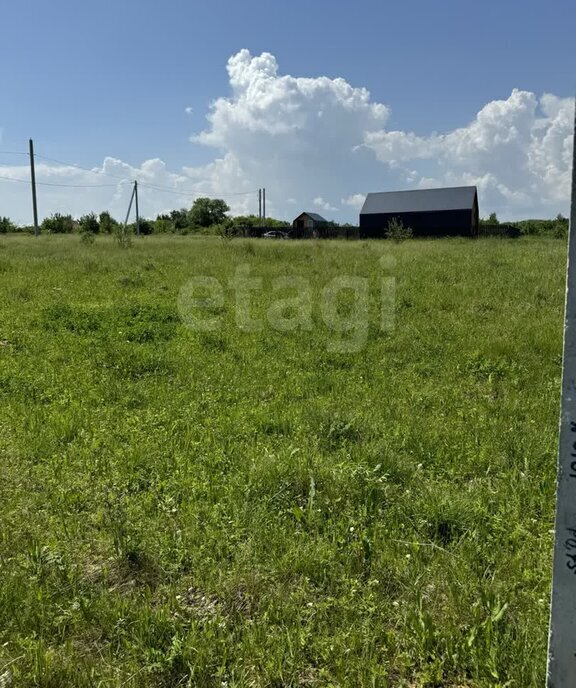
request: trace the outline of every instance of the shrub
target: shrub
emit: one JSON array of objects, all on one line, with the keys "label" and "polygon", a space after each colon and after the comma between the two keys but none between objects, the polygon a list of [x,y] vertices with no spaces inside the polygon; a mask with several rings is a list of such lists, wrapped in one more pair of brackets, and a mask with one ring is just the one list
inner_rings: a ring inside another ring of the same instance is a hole
[{"label": "shrub", "polygon": [[239,235],[239,231],[238,228],[228,223],[222,223],[224,224],[215,225],[213,228],[218,236],[225,240],[230,240]]},{"label": "shrub", "polygon": [[120,248],[130,248],[132,245],[131,229],[127,226],[122,224],[117,224],[114,230],[113,236],[115,241]]},{"label": "shrub", "polygon": [[[139,234],[144,236],[153,234],[155,230],[155,224],[153,221],[143,218],[139,218],[138,228]],[[134,227],[135,229],[135,224]]]},{"label": "shrub", "polygon": [[100,213],[99,220],[100,230],[102,233],[113,234],[116,230],[118,226],[118,222],[111,216],[109,212],[105,211]]},{"label": "shrub", "polygon": [[44,219],[41,225],[41,229],[49,233],[72,233],[75,227],[75,223],[71,215],[61,215],[60,213],[56,213]]},{"label": "shrub", "polygon": [[81,231],[80,236],[81,242],[86,245],[91,245],[94,243],[95,239],[95,233],[87,231]]},{"label": "shrub", "polygon": [[0,217],[0,234],[17,231],[16,225],[7,217]]},{"label": "shrub", "polygon": [[99,221],[97,217],[94,213],[90,213],[81,217],[78,222],[79,227],[81,234],[89,234],[93,235],[98,233],[100,230],[100,225]]},{"label": "shrub", "polygon": [[154,233],[163,233],[161,234],[169,233],[174,231],[174,227],[170,219],[165,216],[158,216],[154,223],[155,227],[154,228]]},{"label": "shrub", "polygon": [[404,226],[403,221],[397,218],[393,218],[388,224],[385,234],[386,237],[395,241],[400,242],[413,237],[413,233],[412,228]]}]

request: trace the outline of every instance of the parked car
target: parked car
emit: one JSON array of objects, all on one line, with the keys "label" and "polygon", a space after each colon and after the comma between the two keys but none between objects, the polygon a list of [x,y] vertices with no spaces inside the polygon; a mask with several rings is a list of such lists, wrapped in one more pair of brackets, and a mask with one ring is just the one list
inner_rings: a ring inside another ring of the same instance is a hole
[{"label": "parked car", "polygon": [[289,238],[288,234],[279,230],[272,230],[267,232],[262,235],[262,238],[271,239],[287,239]]}]

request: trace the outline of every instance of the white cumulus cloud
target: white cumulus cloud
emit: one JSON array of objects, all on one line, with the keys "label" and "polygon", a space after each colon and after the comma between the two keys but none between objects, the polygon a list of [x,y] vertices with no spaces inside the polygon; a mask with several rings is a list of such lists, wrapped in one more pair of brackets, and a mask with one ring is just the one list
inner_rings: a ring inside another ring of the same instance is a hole
[{"label": "white cumulus cloud", "polygon": [[[39,186],[40,213],[69,212],[75,215],[107,209],[120,218],[126,212],[132,179],[139,179],[142,214],[151,216],[171,208],[189,206],[197,195],[224,197],[235,214],[257,212],[257,188],[267,188],[267,214],[290,219],[312,205],[343,221],[357,220],[357,213],[368,191],[469,184],[478,185],[481,215],[496,210],[502,218],[549,216],[568,211],[573,132],[573,99],[513,89],[507,98],[489,102],[460,127],[443,133],[420,134],[388,126],[392,114],[387,104],[376,102],[365,87],[352,85],[342,78],[292,76],[282,73],[273,54],[253,55],[245,48],[231,57],[227,65],[230,91],[209,105],[205,128],[191,136],[190,165],[173,171],[160,159],[147,160],[137,167],[109,156],[91,171],[45,162],[37,165],[38,180],[44,184],[86,185],[94,188]],[[2,183],[2,189],[10,185],[11,194],[3,194],[0,212],[22,222],[30,222],[29,170],[26,165],[0,166],[0,176],[22,180]],[[193,164],[196,145],[214,150],[214,159],[203,165]],[[340,209],[328,199],[340,199]]]},{"label": "white cumulus cloud", "polygon": [[358,210],[361,208],[365,201],[366,195],[361,193],[357,193],[351,195],[346,198],[341,199],[341,203],[344,205],[349,206]]},{"label": "white cumulus cloud", "polygon": [[325,200],[320,196],[313,199],[313,204],[318,207],[325,211],[338,211],[338,208],[330,204],[329,202]]},{"label": "white cumulus cloud", "polygon": [[[397,169],[407,163],[416,168],[407,171],[405,179],[412,185],[423,187],[457,184],[475,184],[479,187],[481,207],[488,205],[490,209],[497,209],[508,215],[552,212],[567,208],[569,192],[573,138],[574,103],[572,99],[546,94],[539,98],[531,92],[514,89],[508,99],[493,101],[484,106],[468,125],[444,134],[435,134],[425,137],[410,132],[381,130],[367,133],[365,145],[374,151],[379,160]],[[429,161],[426,165],[427,175],[418,173],[418,161]]]}]

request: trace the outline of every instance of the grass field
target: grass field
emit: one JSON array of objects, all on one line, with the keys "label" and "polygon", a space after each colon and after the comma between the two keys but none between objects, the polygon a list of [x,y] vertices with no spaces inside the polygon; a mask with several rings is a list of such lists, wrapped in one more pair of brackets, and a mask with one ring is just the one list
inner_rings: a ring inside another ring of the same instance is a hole
[{"label": "grass field", "polygon": [[[564,288],[565,242],[544,239],[387,242],[282,242],[146,237],[124,251],[105,238],[87,246],[76,237],[6,237],[0,239],[0,455],[0,673],[14,686],[401,687],[540,686],[544,684],[551,562]],[[340,351],[333,343],[349,334],[332,332],[322,313],[327,284],[345,274],[363,278],[370,290],[369,327],[363,328],[363,310],[343,291],[339,313],[357,318],[360,344],[355,351]],[[307,284],[313,312],[307,327],[283,331],[269,323],[276,279],[294,274]],[[238,305],[229,283],[240,265],[262,280],[262,290],[253,292],[252,317],[264,320],[260,330],[238,325]],[[215,278],[223,287],[218,299],[198,301],[196,310],[216,319],[212,331],[192,327],[186,284],[198,275]],[[382,277],[395,278],[395,326],[379,327]]]}]

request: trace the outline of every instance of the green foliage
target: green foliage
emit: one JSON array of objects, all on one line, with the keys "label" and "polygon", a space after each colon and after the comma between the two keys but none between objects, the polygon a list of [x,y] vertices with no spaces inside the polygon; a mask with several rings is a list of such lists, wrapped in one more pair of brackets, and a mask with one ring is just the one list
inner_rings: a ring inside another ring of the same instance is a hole
[{"label": "green foliage", "polygon": [[558,214],[554,222],[551,233],[556,238],[565,239],[568,235],[569,226],[569,222],[568,218],[565,218],[562,214]]},{"label": "green foliage", "polygon": [[229,241],[234,238],[238,236],[238,227],[234,226],[231,222],[226,222],[222,224],[217,225],[212,228],[215,234],[224,240]]},{"label": "green foliage", "polygon": [[169,233],[174,231],[174,227],[169,217],[163,216],[158,216],[154,223],[154,233],[160,234],[164,234]]},{"label": "green foliage", "polygon": [[8,217],[0,217],[0,234],[3,234],[17,231],[18,228],[16,226]]},{"label": "green foliage", "polygon": [[262,224],[262,220],[256,215],[250,214],[252,215],[240,216],[235,216],[231,218],[231,222],[232,226],[243,227],[254,227],[258,226]]},{"label": "green foliage", "polygon": [[63,215],[59,213],[55,213],[44,219],[41,225],[41,231],[53,234],[63,234],[72,233],[76,228],[76,224],[71,215]]},{"label": "green foliage", "polygon": [[[140,235],[145,236],[152,234],[155,230],[155,222],[144,218],[139,218],[139,231]],[[135,223],[133,226],[135,232]]]},{"label": "green foliage", "polygon": [[500,223],[495,212],[492,212],[488,218],[479,218],[479,227],[485,226],[489,226],[493,227],[499,225]]},{"label": "green foliage", "polygon": [[172,210],[169,214],[163,214],[158,216],[155,222],[155,232],[162,233],[166,233],[170,232],[177,233],[185,233],[189,225],[188,212],[186,209]]},{"label": "green foliage", "polygon": [[100,212],[99,219],[100,231],[104,234],[113,234],[116,230],[119,224],[115,219],[111,217],[110,213],[106,211]]},{"label": "green foliage", "polygon": [[404,226],[403,221],[397,218],[392,218],[388,224],[385,234],[386,238],[394,240],[396,242],[400,242],[413,237],[413,230],[409,227]]},{"label": "green foliage", "polygon": [[93,213],[90,213],[83,216],[79,219],[78,224],[79,229],[82,234],[86,234],[95,235],[99,233],[100,229],[100,224],[97,216]]},{"label": "green foliage", "polygon": [[256,215],[248,215],[246,216],[236,216],[231,218],[230,220],[233,226],[250,228],[251,227],[265,226],[268,228],[277,228],[279,229],[291,227],[291,223],[283,220],[280,220],[270,217],[263,219],[260,218]]},{"label": "green foliage", "polygon": [[191,226],[196,227],[207,227],[223,224],[226,218],[226,214],[230,209],[226,202],[221,199],[197,198],[194,202],[192,207],[188,213],[188,221]]},{"label": "green foliage", "polygon": [[174,230],[176,232],[184,230],[189,226],[189,222],[188,211],[185,209],[178,210],[174,210],[170,212],[169,217],[173,224]]},{"label": "green foliage", "polygon": [[80,234],[80,238],[82,243],[87,246],[91,245],[95,242],[96,236],[96,234],[91,232],[86,231],[82,231]]},{"label": "green foliage", "polygon": [[568,219],[559,214],[554,220],[525,220],[512,223],[519,228],[523,235],[548,236],[562,239],[567,237],[569,224]]},{"label": "green foliage", "polygon": [[113,237],[115,242],[120,248],[125,249],[131,248],[132,244],[132,235],[133,233],[131,225],[118,224],[114,230]]}]

